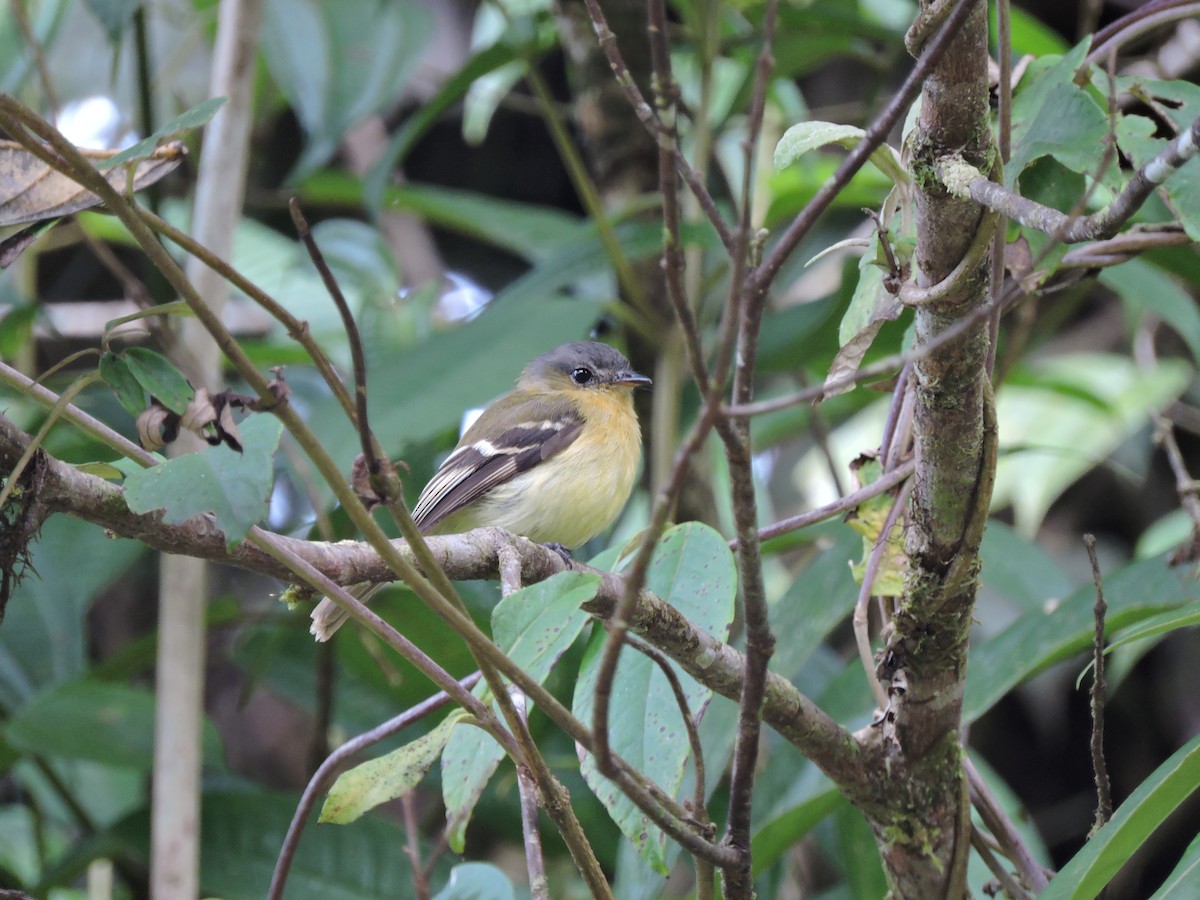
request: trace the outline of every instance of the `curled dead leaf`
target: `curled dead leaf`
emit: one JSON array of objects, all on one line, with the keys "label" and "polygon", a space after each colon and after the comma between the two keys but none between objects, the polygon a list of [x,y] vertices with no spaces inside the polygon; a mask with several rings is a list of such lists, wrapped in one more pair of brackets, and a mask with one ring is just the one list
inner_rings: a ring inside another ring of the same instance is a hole
[{"label": "curled dead leaf", "polygon": [[[59,217],[97,206],[99,198],[16,142],[0,140],[0,225],[18,225]],[[182,143],[177,141],[165,144],[137,163],[131,176],[124,166],[115,166],[102,174],[115,189],[138,191],[156,182],[178,166],[186,156],[187,151]],[[96,150],[81,150],[84,156],[99,166],[116,155],[118,151]]]}]

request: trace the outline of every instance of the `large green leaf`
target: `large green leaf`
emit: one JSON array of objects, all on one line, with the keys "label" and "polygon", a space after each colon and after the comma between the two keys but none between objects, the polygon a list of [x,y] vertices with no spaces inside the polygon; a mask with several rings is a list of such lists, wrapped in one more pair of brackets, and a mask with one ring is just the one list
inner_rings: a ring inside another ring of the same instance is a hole
[{"label": "large green leaf", "polygon": [[[306,828],[293,861],[285,895],[291,900],[362,900],[366,898],[415,898],[408,855],[398,850],[406,841],[402,827],[381,817],[371,816],[343,828]],[[200,879],[204,896],[216,896],[231,900],[259,900],[266,895],[273,869],[298,797],[261,791],[226,790],[206,791],[202,800],[201,860]]]},{"label": "large green leaf", "polygon": [[[1081,173],[1098,174],[1100,157],[1096,148],[1103,146],[1109,131],[1107,114],[1087,87],[1081,87],[1075,80],[1077,71],[1083,66],[1090,44],[1090,37],[1061,57],[1047,56],[1032,63],[1023,76],[1013,99],[1012,155],[1005,171],[1006,182],[1011,186],[1030,163],[1042,156],[1052,156],[1069,169]],[[1115,166],[1107,166],[1106,181],[1115,184],[1119,176]]]},{"label": "large green leaf", "polygon": [[1101,462],[1135,432],[1147,426],[1149,409],[1162,408],[1185,388],[1191,370],[1179,360],[1164,360],[1149,370],[1140,367],[1128,357],[1099,354],[1076,354],[1045,359],[1018,374],[997,393],[997,410],[1001,451],[992,503],[994,508],[1012,505],[1016,530],[1031,537],[1056,498],[1082,475]]},{"label": "large green leaf", "polygon": [[1142,325],[1142,319],[1148,314],[1158,316],[1186,342],[1194,360],[1200,361],[1200,312],[1188,291],[1175,279],[1158,267],[1142,259],[1133,259],[1123,264],[1103,269],[1099,276],[1101,283],[1113,290],[1120,298],[1130,319],[1130,332]]},{"label": "large green leaf", "polygon": [[[625,648],[611,689],[609,742],[612,749],[673,797],[679,791],[690,750],[680,710],[669,684],[657,665],[642,654]],[[702,523],[690,522],[674,527],[663,536],[648,570],[646,587],[711,635],[723,640],[733,619],[736,582],[734,562],[725,539]],[[585,756],[580,767],[586,780],[621,829],[651,866],[665,874],[665,836],[612,782],[600,775],[591,756]],[[605,635],[598,630],[587,650],[575,690],[573,711],[583,722],[592,722],[596,682]],[[692,717],[700,717],[712,695],[712,691],[677,670]]]},{"label": "large green leaf", "polygon": [[127,572],[146,548],[133,541],[112,538],[101,527],[64,516],[50,518],[30,547],[32,566],[10,600],[0,632],[0,703],[13,711],[45,686],[79,677],[87,668],[85,616],[94,598],[113,581]]},{"label": "large green leaf", "polygon": [[787,637],[779,641],[770,662],[771,669],[786,678],[793,678],[829,633],[852,612],[857,599],[858,589],[851,574],[850,565],[855,553],[862,548],[862,539],[847,527],[838,527],[829,546],[822,548],[808,564],[796,572],[791,587],[769,609],[774,634]]},{"label": "large green leaf", "polygon": [[[963,712],[964,721],[972,721],[988,710],[1015,686],[1053,663],[1089,648],[1094,631],[1094,587],[1089,582],[1061,601],[1027,613],[998,635],[972,650],[967,673]],[[1163,610],[1196,599],[1199,588],[1195,583],[1184,580],[1160,557],[1133,563],[1114,573],[1105,575],[1104,590],[1108,606],[1106,622],[1109,631],[1122,628]]]},{"label": "large green leaf", "polygon": [[267,63],[277,84],[291,104],[309,137],[296,167],[297,175],[311,171],[331,157],[348,127],[396,100],[427,45],[434,27],[430,11],[415,3],[382,3],[375,0],[268,0],[261,39]]},{"label": "large green leaf", "polygon": [[984,587],[1012,602],[1020,611],[1031,611],[1041,608],[1044,603],[1070,595],[1075,586],[1052,556],[1034,541],[1024,537],[1002,521],[989,520],[980,550],[983,565],[982,574]]},{"label": "large green leaf", "polygon": [[265,517],[273,482],[272,460],[283,426],[273,415],[259,414],[246,419],[240,426],[243,452],[239,453],[220,445],[172,459],[154,467],[135,472],[125,480],[126,500],[131,511],[142,514],[163,508],[166,523],[179,523],[193,516],[212,512],[230,547],[239,544],[250,528]]},{"label": "large green leaf", "polygon": [[1128,859],[1147,842],[1164,819],[1200,788],[1200,736],[1195,736],[1142,782],[1116,811],[1111,820],[1060,870],[1038,900],[1090,900],[1099,894]]},{"label": "large green leaf", "polygon": [[[154,739],[154,696],[149,690],[84,678],[54,686],[35,697],[18,711],[4,727],[5,740],[12,746],[27,753],[62,758],[87,760],[113,766],[149,772],[152,766]],[[205,764],[218,767],[222,765],[222,752],[217,734],[211,723],[206,722],[202,733]]]},{"label": "large green leaf", "polygon": [[1168,878],[1149,900],[1190,900],[1200,895],[1200,834],[1191,843]]},{"label": "large green leaf", "polygon": [[[436,185],[407,182],[385,188],[383,199],[386,209],[403,209],[415,213],[428,222],[507,250],[531,262],[548,261],[556,256],[560,245],[585,228],[579,217],[555,208],[494,197],[472,191]],[[301,196],[306,200],[317,203],[355,204],[364,202],[364,183],[343,172],[322,171],[305,180],[301,188]]]},{"label": "large green leaf", "polygon": [[[594,596],[599,585],[599,577],[589,573],[561,572],[546,580],[512,593],[496,606],[492,618],[493,637],[498,646],[521,668],[540,683],[545,680],[560,657],[574,642],[589,618],[579,607]],[[462,727],[454,730],[442,755],[442,787],[448,822],[447,834],[452,850],[462,852],[466,826],[478,800],[505,753],[492,737],[477,727]],[[473,692],[486,702],[491,700],[491,691],[481,682]]]}]

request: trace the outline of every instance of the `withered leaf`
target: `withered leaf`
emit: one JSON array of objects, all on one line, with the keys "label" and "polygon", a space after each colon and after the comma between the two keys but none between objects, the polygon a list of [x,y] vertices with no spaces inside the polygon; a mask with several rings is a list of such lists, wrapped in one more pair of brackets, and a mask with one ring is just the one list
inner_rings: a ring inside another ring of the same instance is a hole
[{"label": "withered leaf", "polygon": [[[97,206],[99,198],[40,159],[17,142],[0,140],[0,226],[24,224],[59,217]],[[181,142],[170,142],[158,148],[146,158],[137,163],[132,180],[133,191],[140,190],[156,182],[178,166],[186,155],[186,149]],[[118,166],[101,173],[116,190],[125,191],[130,181],[125,167]],[[116,151],[83,149],[84,156],[99,166],[116,155]]]}]

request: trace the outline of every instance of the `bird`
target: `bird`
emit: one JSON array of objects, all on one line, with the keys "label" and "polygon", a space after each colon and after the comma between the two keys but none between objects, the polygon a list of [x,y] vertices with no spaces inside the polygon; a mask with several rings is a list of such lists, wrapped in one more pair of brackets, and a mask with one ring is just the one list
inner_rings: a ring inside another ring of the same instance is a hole
[{"label": "bird", "polygon": [[[534,541],[574,549],[600,533],[615,520],[631,494],[641,457],[641,435],[632,396],[636,388],[652,386],[652,379],[635,371],[620,351],[600,342],[580,341],[564,344],[535,358],[522,371],[513,390],[490,403],[468,429],[422,491],[411,515],[422,534],[454,534],[485,526],[497,526]],[[326,596],[312,611],[310,631],[318,641],[327,641],[348,616],[339,605]],[[383,585],[359,584],[349,590],[365,602]]]}]

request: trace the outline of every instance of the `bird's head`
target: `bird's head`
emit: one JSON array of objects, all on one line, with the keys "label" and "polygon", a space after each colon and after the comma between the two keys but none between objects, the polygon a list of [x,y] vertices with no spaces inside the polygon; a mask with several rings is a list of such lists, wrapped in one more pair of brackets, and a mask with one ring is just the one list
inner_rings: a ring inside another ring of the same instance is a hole
[{"label": "bird's head", "polygon": [[651,379],[635,371],[624,356],[609,345],[596,342],[580,341],[562,345],[536,358],[525,369],[518,383],[520,387],[536,390],[582,392],[619,390],[630,391],[638,387],[652,385]]}]

